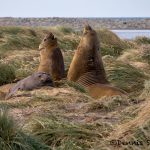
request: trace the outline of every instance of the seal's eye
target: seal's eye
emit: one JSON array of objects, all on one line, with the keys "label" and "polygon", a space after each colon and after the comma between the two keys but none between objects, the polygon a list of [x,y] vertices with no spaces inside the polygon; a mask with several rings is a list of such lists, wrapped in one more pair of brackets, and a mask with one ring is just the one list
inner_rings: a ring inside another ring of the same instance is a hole
[{"label": "seal's eye", "polygon": [[41,78],[41,75],[38,75],[39,78]]},{"label": "seal's eye", "polygon": [[45,42],[47,39],[44,39]]}]

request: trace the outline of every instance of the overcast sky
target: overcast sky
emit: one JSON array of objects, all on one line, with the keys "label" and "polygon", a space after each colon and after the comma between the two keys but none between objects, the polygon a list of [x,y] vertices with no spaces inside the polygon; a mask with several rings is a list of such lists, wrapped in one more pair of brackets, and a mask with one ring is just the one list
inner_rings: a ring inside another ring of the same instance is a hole
[{"label": "overcast sky", "polygon": [[0,0],[0,17],[150,17],[150,0]]}]

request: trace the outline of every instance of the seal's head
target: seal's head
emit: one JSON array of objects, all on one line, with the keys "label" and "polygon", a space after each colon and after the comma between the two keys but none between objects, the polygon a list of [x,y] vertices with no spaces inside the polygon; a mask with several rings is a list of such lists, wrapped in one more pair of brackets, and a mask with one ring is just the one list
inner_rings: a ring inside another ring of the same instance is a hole
[{"label": "seal's head", "polygon": [[87,23],[84,27],[83,32],[83,34],[85,34],[89,32],[93,31],[92,27],[88,24]]},{"label": "seal's head", "polygon": [[39,50],[41,50],[45,48],[52,47],[56,45],[57,45],[57,38],[55,38],[53,34],[50,32],[44,37],[44,38],[39,46]]},{"label": "seal's head", "polygon": [[85,50],[93,52],[90,50],[99,49],[100,45],[99,44],[99,39],[95,30],[88,24],[87,24],[84,26],[83,33],[80,43],[80,47],[82,45],[83,48],[84,46]]},{"label": "seal's head", "polygon": [[53,82],[51,76],[48,74],[44,72],[38,72],[34,74],[34,76],[36,79],[37,80],[38,80],[40,84],[48,86],[53,86]]}]

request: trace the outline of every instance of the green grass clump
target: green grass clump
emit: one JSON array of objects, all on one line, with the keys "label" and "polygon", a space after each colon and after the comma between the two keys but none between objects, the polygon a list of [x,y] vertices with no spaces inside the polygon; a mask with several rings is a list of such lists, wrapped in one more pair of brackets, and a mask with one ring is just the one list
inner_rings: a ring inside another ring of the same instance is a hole
[{"label": "green grass clump", "polygon": [[116,34],[106,29],[101,29],[103,30],[97,30],[98,35],[100,39],[101,47],[102,56],[103,55],[108,55],[117,56],[121,54],[123,50],[127,48],[129,45],[118,37]]},{"label": "green grass clump", "polygon": [[0,111],[0,149],[3,150],[49,150],[48,146],[45,145],[41,143],[37,140],[30,136],[25,134],[20,130],[18,128],[15,124],[11,117],[9,117],[7,113],[5,111],[1,110]]},{"label": "green grass clump", "polygon": [[[133,134],[130,134],[128,138],[128,140],[133,142],[137,144],[134,144],[130,146],[127,147],[131,149],[131,150],[140,149],[138,148],[145,150],[146,150],[150,149],[150,133],[149,135],[150,131],[150,121],[147,121],[146,123],[134,129]],[[127,141],[126,139],[125,141]],[[134,142],[135,141],[137,142]]]},{"label": "green grass clump", "polygon": [[68,27],[60,26],[59,28],[58,26],[58,30],[63,33],[66,34],[74,33],[75,32],[72,28]]},{"label": "green grass clump", "polygon": [[99,133],[95,132],[94,129],[89,129],[85,127],[79,126],[81,125],[76,125],[72,123],[62,121],[57,118],[39,118],[35,120],[34,120],[27,125],[26,128],[38,137],[45,143],[52,147],[54,149],[60,149],[75,150],[73,149],[81,150],[79,149],[83,150],[90,149],[92,143],[97,141],[101,136],[100,137]]},{"label": "green grass clump", "polygon": [[150,38],[146,37],[137,37],[135,40],[136,43],[140,45],[141,44],[150,44]]},{"label": "green grass clump", "polygon": [[117,62],[111,66],[106,67],[106,70],[108,78],[109,81],[118,87],[128,92],[132,92],[141,90],[144,88],[143,84],[144,86],[144,81],[148,78],[145,74],[138,69],[134,67],[129,64],[125,64],[118,62],[117,64]]},{"label": "green grass clump", "polygon": [[0,27],[1,33],[3,33],[11,35],[13,35],[11,34],[16,35],[17,34],[25,31],[25,29],[20,27]]},{"label": "green grass clump", "polygon": [[13,66],[6,64],[0,63],[0,85],[6,84],[12,82],[15,78],[15,68]]},{"label": "green grass clump", "polygon": [[66,50],[73,50],[77,49],[77,47],[79,43],[79,38],[75,37],[71,38],[72,37],[60,37],[62,38],[58,39],[58,42],[61,49]]},{"label": "green grass clump", "polygon": [[8,37],[7,38],[7,42],[4,43],[0,45],[0,50],[6,52],[4,51],[10,50],[23,49],[27,48],[25,49],[29,48],[33,49],[37,49],[40,42],[40,39],[36,37],[32,36],[34,37],[30,36],[12,35]]},{"label": "green grass clump", "polygon": [[41,40],[40,38],[40,34],[37,33],[36,30],[28,28],[18,27],[0,27],[2,38],[0,45],[0,52],[4,52],[3,53],[9,50],[21,49],[25,49],[29,48],[33,49],[37,49],[39,44]]},{"label": "green grass clump", "polygon": [[101,52],[102,56],[108,55],[113,56],[119,56],[120,54],[120,50],[119,49],[112,46],[109,46],[102,43],[101,46]]}]

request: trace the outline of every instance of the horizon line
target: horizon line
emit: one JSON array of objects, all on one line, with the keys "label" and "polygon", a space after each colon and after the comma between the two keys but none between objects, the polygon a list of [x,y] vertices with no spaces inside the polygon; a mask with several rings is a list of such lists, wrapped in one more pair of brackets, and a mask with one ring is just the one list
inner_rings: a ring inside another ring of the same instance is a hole
[{"label": "horizon line", "polygon": [[82,18],[80,19],[84,18],[82,19],[86,18],[84,19],[88,18],[92,18],[90,19],[95,18],[115,18],[113,19],[118,18],[150,18],[150,17],[136,17],[138,16],[132,17],[58,17],[52,16],[54,17],[47,17],[49,16],[45,17],[17,17],[7,16],[3,16],[5,17],[0,17],[1,18],[67,18],[65,19],[74,18]]}]

